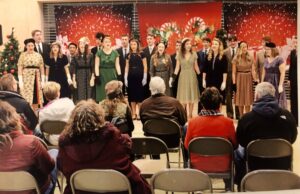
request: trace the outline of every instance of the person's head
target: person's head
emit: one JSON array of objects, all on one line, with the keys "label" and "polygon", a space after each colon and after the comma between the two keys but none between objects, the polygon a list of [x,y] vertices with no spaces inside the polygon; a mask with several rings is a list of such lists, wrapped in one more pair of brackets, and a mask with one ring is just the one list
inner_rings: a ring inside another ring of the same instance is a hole
[{"label": "person's head", "polygon": [[17,82],[12,74],[9,73],[4,75],[0,78],[0,90],[5,91],[12,91],[16,92],[17,90]]},{"label": "person's head", "polygon": [[223,50],[223,45],[220,39],[216,38],[214,38],[212,42],[212,47],[211,47],[213,51],[213,52],[217,53],[221,53]]},{"label": "person's head", "polygon": [[70,44],[69,42],[68,49],[71,55],[75,55],[75,54],[77,50],[77,44],[76,44],[72,42]]},{"label": "person's head", "polygon": [[31,34],[33,39],[34,39],[36,43],[41,43],[42,41],[42,31],[40,30],[33,30]]},{"label": "person's head", "polygon": [[200,99],[201,104],[203,105],[204,109],[209,110],[219,110],[222,102],[223,98],[218,89],[214,87],[207,87],[202,93]]},{"label": "person's head", "polygon": [[27,38],[24,42],[25,46],[25,51],[30,52],[34,52],[35,44],[35,40],[31,38],[28,39]]},{"label": "person's head", "polygon": [[95,34],[95,38],[97,46],[102,46],[102,42],[104,37],[104,34],[102,32],[98,32]]},{"label": "person's head", "polygon": [[4,143],[5,140],[1,138],[2,137],[1,135],[4,135],[10,133],[10,132],[19,130],[20,131],[22,130],[21,126],[20,117],[15,108],[8,103],[4,101],[0,101],[0,147],[1,147],[2,143]]},{"label": "person's head", "polygon": [[175,52],[179,52],[181,47],[181,40],[177,40],[176,43],[175,47],[176,46],[175,50],[177,51]]},{"label": "person's head", "polygon": [[297,49],[297,36],[293,36],[292,41],[292,49]]},{"label": "person's head", "polygon": [[117,99],[124,100],[124,97],[122,91],[123,83],[121,81],[113,80],[109,82],[105,85],[105,90],[107,98],[110,100]]},{"label": "person's head", "polygon": [[153,34],[148,34],[146,39],[147,41],[147,45],[150,46],[154,46],[155,42],[155,39]]},{"label": "person's head", "polygon": [[130,39],[129,43],[130,47],[130,52],[132,52],[130,53],[135,52],[139,53],[140,49],[140,44],[138,40],[136,39]]},{"label": "person's head", "polygon": [[279,51],[276,47],[276,44],[272,42],[269,42],[265,44],[265,48],[266,56],[271,57],[275,57],[279,55]]},{"label": "person's head", "polygon": [[266,44],[266,43],[271,42],[271,37],[269,36],[264,36],[262,39],[262,45],[264,49]]},{"label": "person's head", "polygon": [[89,44],[90,42],[88,38],[87,37],[83,37],[79,39],[78,43],[79,47],[78,52],[80,55],[85,53],[85,54],[89,53]]},{"label": "person's head", "polygon": [[246,55],[245,54],[247,53],[248,49],[248,45],[245,41],[241,41],[239,44],[239,50],[240,54]]},{"label": "person's head", "polygon": [[129,36],[127,35],[122,35],[121,38],[121,43],[123,48],[127,48],[129,43]]},{"label": "person's head", "polygon": [[255,89],[255,100],[258,100],[263,97],[269,95],[267,96],[271,96],[275,97],[275,90],[274,86],[271,83],[267,82],[262,82],[258,84]]},{"label": "person's head", "polygon": [[53,42],[50,47],[51,47],[50,56],[50,58],[58,57],[62,57],[61,44],[60,42],[56,41],[57,42]]},{"label": "person's head", "polygon": [[43,92],[45,97],[48,101],[51,101],[59,98],[60,96],[60,91],[61,87],[60,84],[57,83],[52,81],[50,81],[46,83],[43,88]]},{"label": "person's head", "polygon": [[157,46],[157,52],[160,56],[161,55],[165,54],[166,44],[163,42],[159,42]]},{"label": "person's head", "polygon": [[149,88],[151,92],[151,95],[160,94],[164,94],[166,89],[166,86],[164,81],[161,77],[155,76],[153,77],[152,77],[149,84]]},{"label": "person's head", "polygon": [[182,56],[183,56],[188,52],[192,52],[192,48],[191,39],[187,38],[185,38],[182,40],[181,49],[180,48],[181,52]]},{"label": "person's head", "polygon": [[210,48],[211,44],[211,39],[207,37],[203,37],[205,38],[202,38],[202,44],[204,49],[206,49]]},{"label": "person's head", "polygon": [[232,48],[238,47],[236,46],[238,45],[237,36],[236,35],[230,35],[228,38],[228,45]]},{"label": "person's head", "polygon": [[78,143],[86,142],[89,143],[94,142],[97,138],[93,132],[99,131],[104,129],[105,128],[101,128],[105,125],[105,115],[102,107],[94,101],[92,100],[83,100],[78,103],[73,111],[68,122],[63,132],[64,135],[68,136],[71,140],[76,141],[77,139]]},{"label": "person's head", "polygon": [[110,49],[111,47],[111,43],[112,45],[111,41],[111,37],[109,35],[105,35],[103,39],[102,45],[103,47],[103,49]]}]

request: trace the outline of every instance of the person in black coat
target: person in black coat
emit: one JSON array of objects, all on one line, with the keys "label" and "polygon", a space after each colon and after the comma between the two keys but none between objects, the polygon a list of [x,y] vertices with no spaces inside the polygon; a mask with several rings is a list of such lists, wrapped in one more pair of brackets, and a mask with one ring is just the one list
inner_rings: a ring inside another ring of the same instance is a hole
[{"label": "person in black coat", "polygon": [[97,44],[96,46],[91,49],[91,54],[92,52],[95,58],[97,52],[102,49],[102,43],[104,36],[105,35],[101,32],[97,32],[95,35],[96,44]]},{"label": "person in black coat", "polygon": [[[177,58],[176,60],[177,55],[180,51],[181,45],[181,40],[177,40],[176,43],[176,51],[175,53],[171,55],[171,59],[173,67],[174,70],[176,67]],[[173,81],[171,89],[172,89],[172,97],[176,98],[177,94],[178,81],[178,77],[180,76],[178,76],[174,79],[176,80],[171,80]],[[178,75],[180,74],[180,70],[179,69]]]},{"label": "person in black coat", "polygon": [[[0,78],[0,100],[8,102],[8,103],[14,107],[19,115],[20,115],[23,122],[29,130],[34,131],[38,122],[38,120],[34,112],[28,102],[18,93],[17,92],[17,82],[12,74],[6,74]],[[23,131],[26,133],[29,131]]]},{"label": "person in black coat", "polygon": [[126,62],[126,56],[129,52],[129,36],[127,35],[122,35],[121,39],[122,45],[121,47],[117,49],[117,51],[119,54],[119,61],[121,72],[121,79],[120,81],[122,81],[123,85],[122,91],[124,95],[125,93],[125,87],[126,89],[124,82],[124,77]]},{"label": "person in black coat", "polygon": [[295,118],[298,126],[299,123],[298,118],[298,95],[297,76],[297,50],[295,49],[291,51],[290,58],[289,78],[290,88],[290,92],[291,108],[291,112]]},{"label": "person in black coat", "polygon": [[50,52],[50,45],[46,43],[42,42],[42,31],[40,30],[33,30],[32,33],[32,37],[35,41],[35,46],[34,50],[40,54],[41,54],[44,61],[48,58],[49,58]]},{"label": "person in black coat", "polygon": [[[237,182],[239,183],[245,174],[245,150],[250,142],[254,140],[260,139],[264,139],[279,138],[284,139],[290,142],[291,144],[294,143],[297,137],[297,129],[296,122],[292,114],[288,111],[284,109],[280,108],[278,102],[275,97],[275,89],[273,85],[267,82],[262,82],[256,86],[255,91],[255,101],[253,105],[252,111],[247,113],[239,120],[236,132],[237,136],[237,140],[241,147],[237,150],[235,154],[236,166],[236,174]],[[248,167],[252,170],[261,169],[288,169],[291,163],[290,158],[270,159],[253,158],[250,166]]]},{"label": "person in black coat", "polygon": [[145,58],[146,56],[147,66],[147,84],[143,87],[145,87],[145,98],[151,97],[150,96],[151,94],[149,88],[150,77],[151,77],[149,73],[150,69],[150,63],[152,55],[156,52],[155,38],[154,35],[150,34],[148,34],[147,37],[147,47],[144,48],[143,51]]}]

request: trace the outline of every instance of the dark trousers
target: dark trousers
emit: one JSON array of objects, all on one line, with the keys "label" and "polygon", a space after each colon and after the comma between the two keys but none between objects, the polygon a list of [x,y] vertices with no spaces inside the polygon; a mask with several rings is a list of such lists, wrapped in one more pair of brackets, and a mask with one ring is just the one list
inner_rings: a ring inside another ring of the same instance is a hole
[{"label": "dark trousers", "polygon": [[[228,77],[227,80],[225,92],[225,97],[226,95],[225,99],[226,107],[227,117],[232,118],[234,118],[234,114],[233,105],[232,100],[233,102],[233,94],[232,85],[232,81],[231,77]],[[235,106],[235,117],[236,119],[240,119],[240,115],[239,111],[238,106]]]}]

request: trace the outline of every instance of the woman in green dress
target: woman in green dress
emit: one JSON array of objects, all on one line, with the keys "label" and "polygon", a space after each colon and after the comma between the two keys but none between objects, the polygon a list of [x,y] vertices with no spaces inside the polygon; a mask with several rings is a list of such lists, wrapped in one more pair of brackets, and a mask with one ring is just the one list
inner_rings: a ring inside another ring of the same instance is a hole
[{"label": "woman in green dress", "polygon": [[111,41],[110,37],[106,35],[103,40],[103,49],[98,51],[96,55],[95,62],[95,70],[96,92],[96,102],[100,102],[106,98],[105,90],[105,86],[109,81],[114,80],[121,80],[121,72],[119,62],[119,56],[118,52],[112,49],[111,45]]}]

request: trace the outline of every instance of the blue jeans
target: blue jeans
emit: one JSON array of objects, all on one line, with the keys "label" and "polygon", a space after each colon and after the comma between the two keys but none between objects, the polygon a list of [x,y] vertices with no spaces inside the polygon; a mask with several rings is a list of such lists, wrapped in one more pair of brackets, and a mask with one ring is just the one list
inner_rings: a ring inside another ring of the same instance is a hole
[{"label": "blue jeans", "polygon": [[57,168],[56,159],[58,154],[58,150],[56,149],[50,149],[52,150],[48,150],[48,152],[50,156],[55,162],[55,166],[51,172],[50,174],[51,176],[51,181],[49,186],[45,193],[45,194],[49,194],[53,193],[54,190],[56,185],[57,177]]}]

